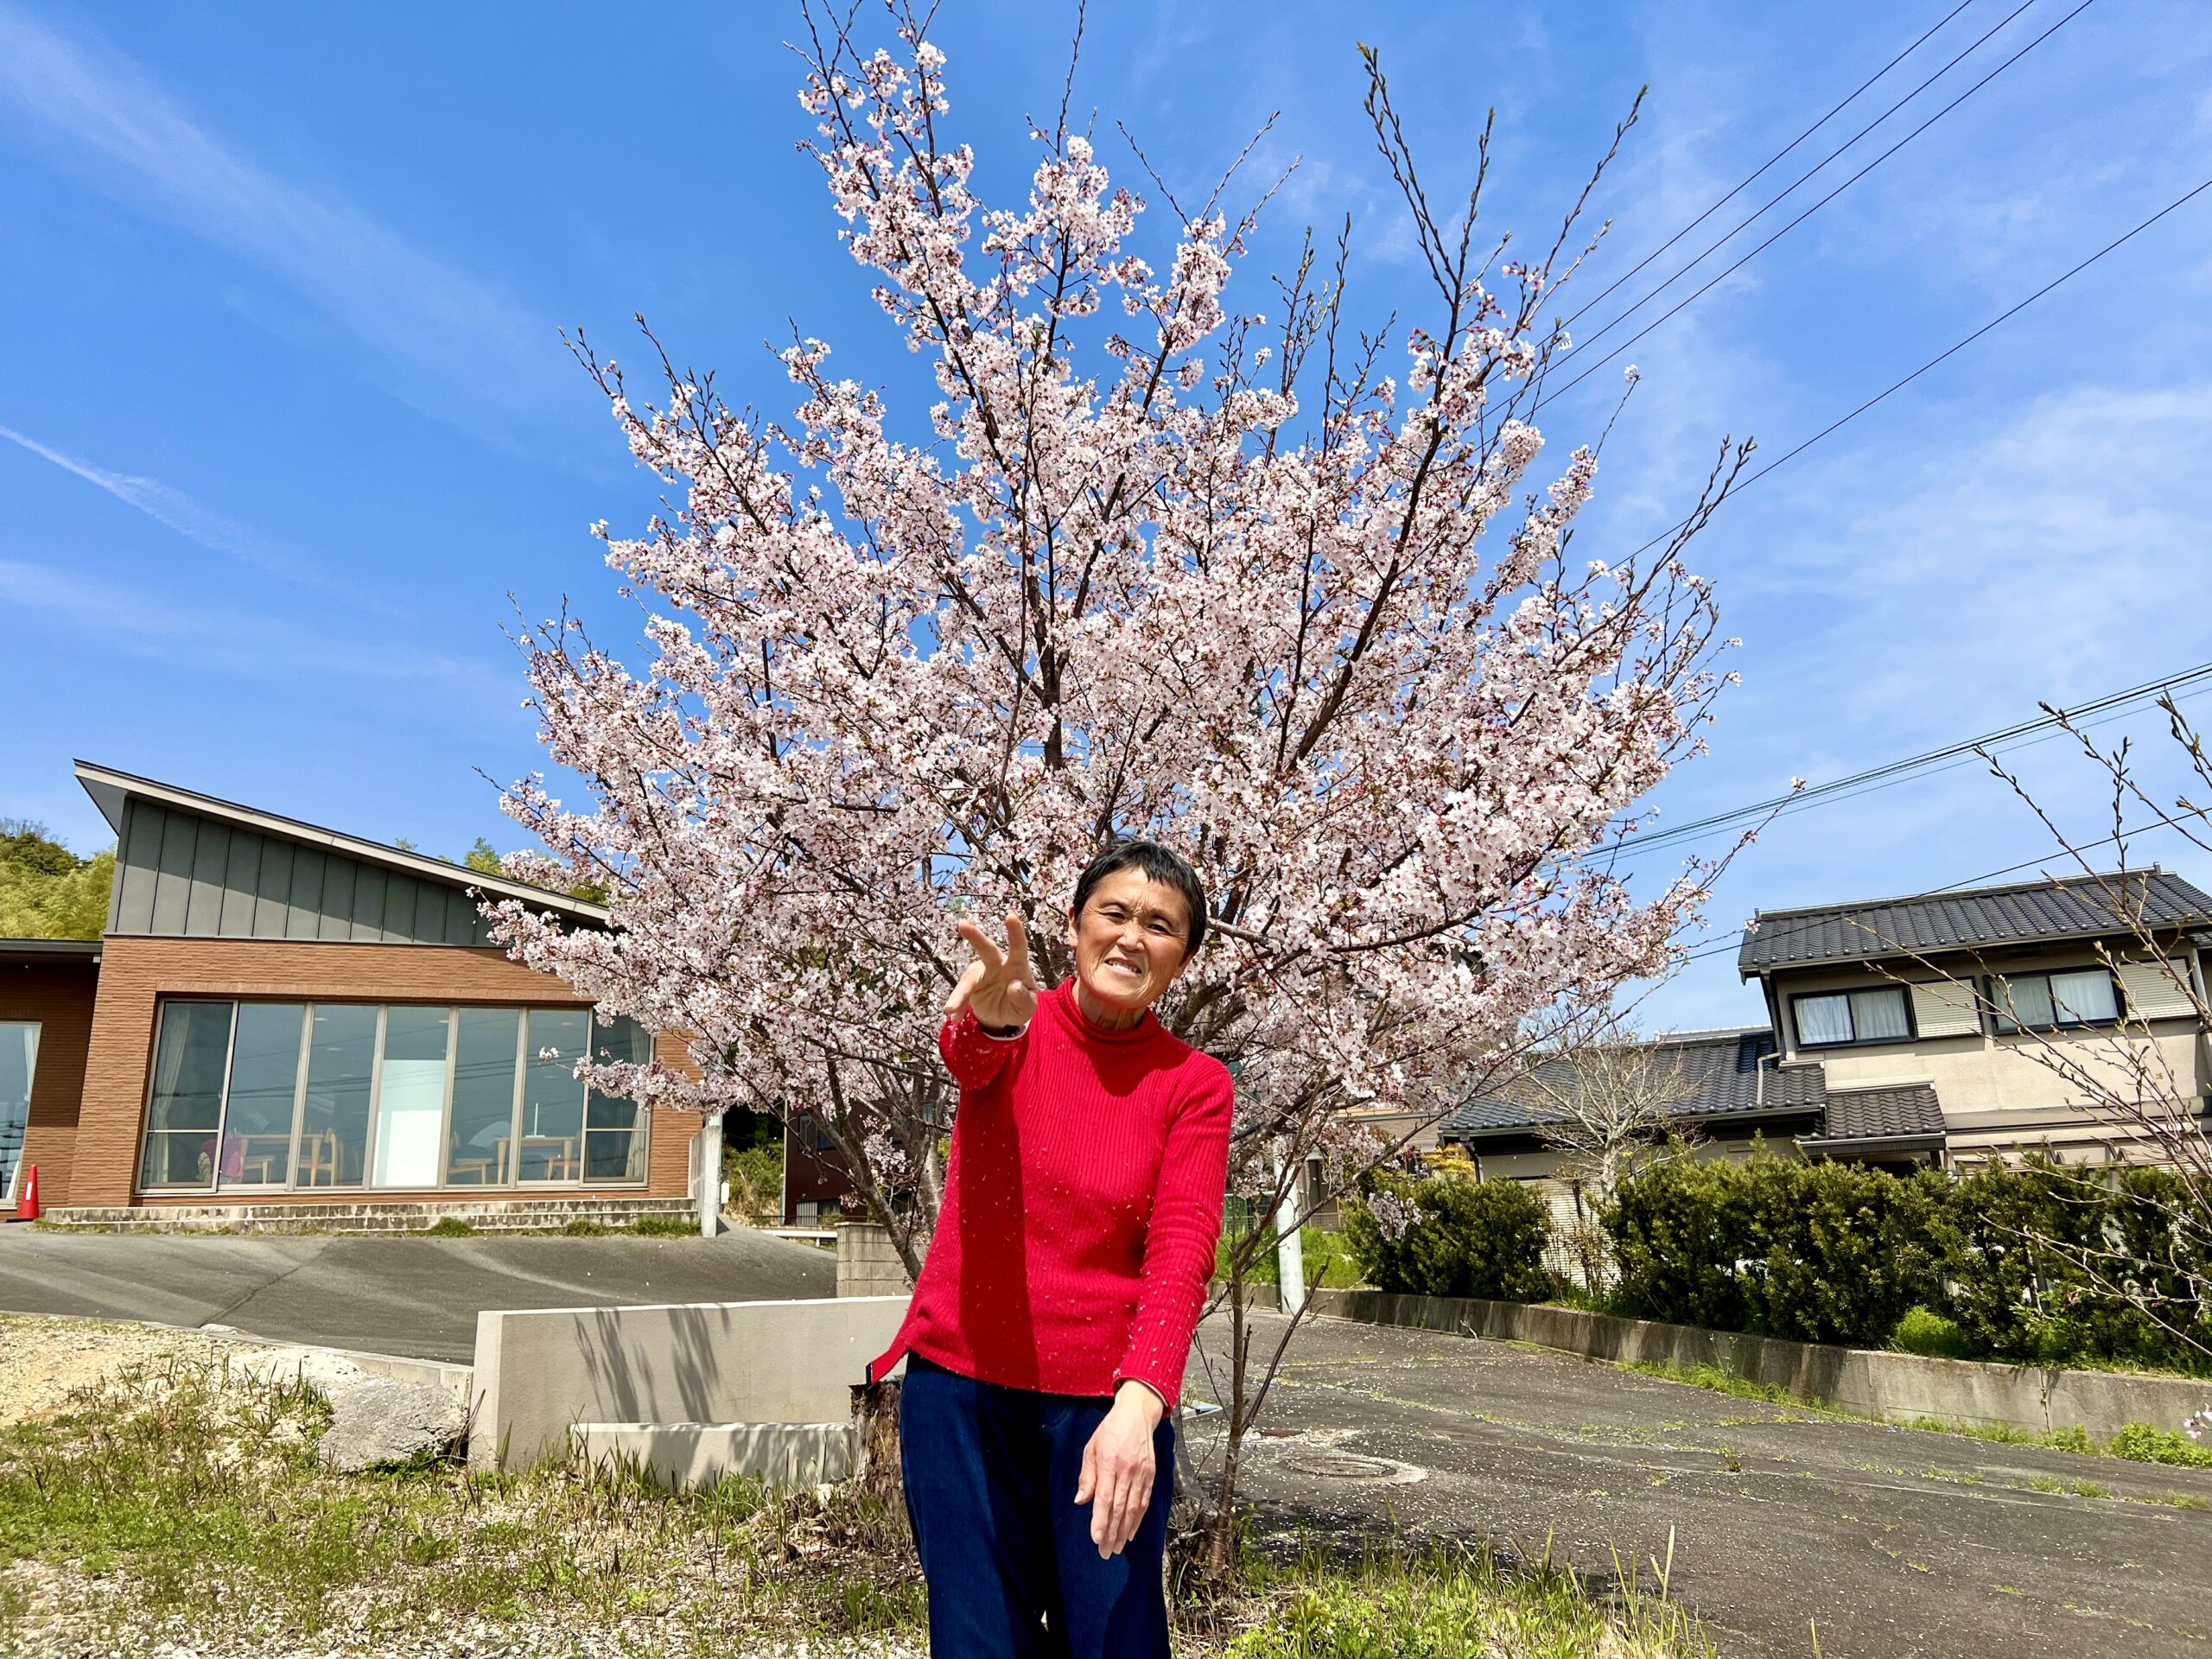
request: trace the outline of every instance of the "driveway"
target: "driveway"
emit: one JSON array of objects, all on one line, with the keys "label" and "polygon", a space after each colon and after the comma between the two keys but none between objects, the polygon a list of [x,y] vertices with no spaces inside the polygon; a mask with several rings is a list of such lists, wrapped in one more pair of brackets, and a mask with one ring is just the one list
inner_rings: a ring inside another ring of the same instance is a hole
[{"label": "driveway", "polygon": [[[1506,1541],[1610,1580],[1615,1563],[1640,1563],[1644,1586],[1673,1541],[1673,1593],[1703,1618],[1724,1655],[1810,1656],[1815,1618],[1824,1659],[1995,1659],[2015,1654],[2203,1656],[2212,1637],[2212,1471],[2171,1468],[1818,1416],[1504,1344],[1321,1319],[1300,1331],[1239,1484],[1282,1523],[1328,1536],[1395,1525],[1417,1534]],[[1218,1418],[1193,1420],[1191,1448],[1201,1457],[1218,1448]],[[1255,1347],[1270,1348],[1283,1322],[1260,1315]],[[1185,1391],[1192,1402],[1211,1397],[1195,1363]],[[1219,1356],[1227,1332],[1208,1325],[1201,1346]]]},{"label": "driveway", "polygon": [[469,1363],[479,1310],[830,1297],[836,1293],[833,1254],[798,1242],[737,1228],[715,1238],[416,1237],[382,1236],[268,1236],[67,1233],[16,1225],[0,1229],[0,1310],[147,1320],[189,1328],[214,1325],[275,1339]]}]

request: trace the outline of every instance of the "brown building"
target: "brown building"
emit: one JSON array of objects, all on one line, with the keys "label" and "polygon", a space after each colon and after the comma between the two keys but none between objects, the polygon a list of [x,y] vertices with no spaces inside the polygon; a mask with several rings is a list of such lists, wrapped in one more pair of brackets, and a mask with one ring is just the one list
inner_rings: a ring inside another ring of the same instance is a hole
[{"label": "brown building", "polygon": [[[605,925],[605,910],[576,899],[83,762],[77,775],[119,838],[105,936],[99,941],[0,940],[0,1217],[19,1208],[24,1169],[35,1165],[48,1211],[397,1202],[475,1206],[564,1198],[607,1203],[684,1198],[699,1119],[588,1090],[573,1074],[588,1046],[600,1058],[645,1058],[654,1039],[626,1019],[601,1024],[563,982],[518,965],[490,943],[480,898],[518,898],[579,926]],[[681,1060],[681,1045],[659,1039],[664,1058]]]}]

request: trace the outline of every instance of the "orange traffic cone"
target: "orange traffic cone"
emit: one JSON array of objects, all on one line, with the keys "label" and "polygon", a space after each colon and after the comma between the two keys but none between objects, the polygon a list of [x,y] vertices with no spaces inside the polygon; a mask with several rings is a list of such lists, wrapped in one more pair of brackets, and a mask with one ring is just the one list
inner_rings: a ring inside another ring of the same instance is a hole
[{"label": "orange traffic cone", "polygon": [[16,1211],[16,1219],[26,1221],[39,1219],[41,1213],[38,1189],[37,1166],[30,1165],[26,1167]]}]

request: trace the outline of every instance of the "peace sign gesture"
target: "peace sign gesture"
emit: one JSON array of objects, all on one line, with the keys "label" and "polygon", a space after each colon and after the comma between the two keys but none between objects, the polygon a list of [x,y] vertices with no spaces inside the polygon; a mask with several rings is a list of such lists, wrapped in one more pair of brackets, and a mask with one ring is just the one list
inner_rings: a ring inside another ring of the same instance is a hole
[{"label": "peace sign gesture", "polygon": [[1005,918],[1007,945],[1002,952],[979,925],[964,919],[958,924],[958,933],[974,950],[976,958],[963,973],[944,1006],[948,1018],[969,1007],[982,1025],[1000,1029],[1025,1027],[1034,1014],[1039,994],[1030,959],[1026,928],[1019,915],[1008,914]]}]

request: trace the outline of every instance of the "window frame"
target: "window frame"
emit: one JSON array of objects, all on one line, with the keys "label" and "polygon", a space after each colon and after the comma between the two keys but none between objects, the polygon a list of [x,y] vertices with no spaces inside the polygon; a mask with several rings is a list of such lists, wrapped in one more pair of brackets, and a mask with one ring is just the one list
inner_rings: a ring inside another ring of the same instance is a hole
[{"label": "window frame", "polygon": [[[217,1190],[237,1036],[238,998],[186,995],[157,998],[133,1170],[133,1192],[169,1194],[213,1192]],[[203,1182],[147,1184],[143,1179],[148,1139],[152,1134],[191,1134],[198,1131],[155,1131],[150,1126],[151,1108],[158,1078],[162,1033],[168,1008],[175,1005],[220,1004],[228,1008],[228,1023],[216,1122],[212,1132],[215,1147],[207,1177]],[[298,1094],[295,1091],[295,1136],[297,1140]]]},{"label": "window frame", "polygon": [[[1910,985],[1895,983],[1789,994],[1791,1034],[1799,1051],[1830,1051],[1846,1048],[1894,1046],[1918,1041],[1916,1017]],[[1893,992],[1901,1001],[1904,1014],[1905,1033],[1895,1037],[1861,1038],[1858,1035],[1856,1017],[1851,998],[1871,992]],[[1853,1033],[1844,1039],[1819,1042],[1806,1040],[1798,1006],[1807,1000],[1842,999]]]},{"label": "window frame", "polygon": [[[581,1081],[575,1175],[567,1179],[523,1180],[519,1147],[528,1076],[530,1015],[536,1011],[569,1011],[575,1004],[399,1001],[396,1002],[293,995],[217,996],[183,993],[157,997],[134,1160],[134,1192],[156,1196],[219,1192],[245,1202],[251,1194],[357,1194],[367,1196],[451,1192],[512,1195],[607,1188],[644,1188],[648,1185],[653,1113],[645,1103],[633,1102],[637,1175],[594,1179],[588,1174],[589,1109],[594,1091]],[[143,1175],[156,1072],[150,1058],[158,1052],[163,1022],[175,1004],[226,1004],[229,1020],[210,1173],[204,1182],[145,1184]],[[285,1182],[226,1184],[221,1178],[221,1147],[228,1126],[240,1007],[256,1003],[299,1004],[302,1012],[290,1119],[290,1153]],[[395,1006],[446,1008],[448,1014],[437,1180],[434,1185],[380,1187],[373,1181],[389,1010]],[[338,1185],[303,1185],[300,1161],[315,1009],[339,1005],[376,1009],[360,1180]],[[514,1077],[508,1119],[510,1152],[506,1179],[489,1183],[452,1180],[450,1134],[462,1008],[513,1009],[518,1014]],[[596,1047],[597,1010],[585,1006],[585,1053]],[[655,1038],[645,1033],[648,1058]]]},{"label": "window frame", "polygon": [[[1992,972],[1986,976],[1986,988],[1993,1032],[2000,1037],[2117,1027],[2126,1020],[2127,1004],[2125,988],[2110,966],[2100,962],[2076,966],[2031,969],[2016,973]],[[2101,974],[2106,978],[2114,1011],[2111,1016],[2075,1019],[2055,1019],[2048,1023],[2031,1023],[2019,1020],[2011,1010],[2014,1001],[2007,987],[2024,980],[2042,980],[2055,1017],[2062,1004],[2050,982],[2055,975]]]},{"label": "window frame", "polygon": [[43,1036],[41,1020],[0,1020],[0,1030],[27,1027],[31,1033],[29,1063],[24,1083],[24,1142],[17,1147],[15,1160],[3,1188],[0,1188],[0,1206],[13,1207],[18,1205],[28,1146],[30,1109],[35,1096],[38,1065]]}]

